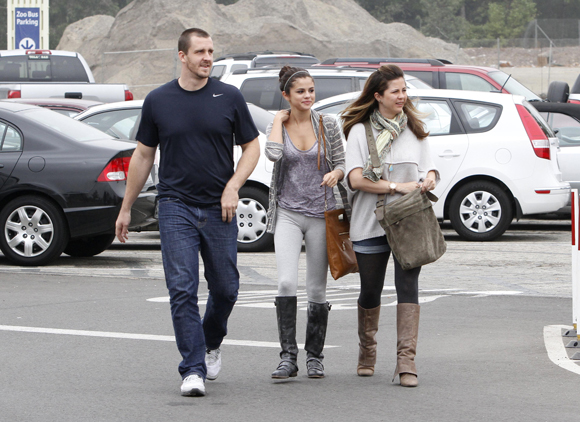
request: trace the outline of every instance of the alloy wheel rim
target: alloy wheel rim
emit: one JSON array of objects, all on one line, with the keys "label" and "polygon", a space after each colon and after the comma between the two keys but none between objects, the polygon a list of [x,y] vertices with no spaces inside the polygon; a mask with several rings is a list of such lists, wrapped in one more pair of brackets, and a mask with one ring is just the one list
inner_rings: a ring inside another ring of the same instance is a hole
[{"label": "alloy wheel rim", "polygon": [[46,251],[50,246],[54,237],[54,226],[52,221],[46,212],[42,209],[38,207],[30,205],[25,205],[16,209],[11,213],[6,221],[4,232],[5,238],[8,245],[13,252],[24,257],[35,257],[40,255]]},{"label": "alloy wheel rim", "polygon": [[250,198],[240,198],[236,214],[238,229],[238,242],[247,244],[255,242],[265,235],[267,226],[267,212],[260,202]]},{"label": "alloy wheel rim", "polygon": [[459,213],[462,224],[469,230],[476,233],[485,233],[491,231],[500,223],[502,215],[502,210],[500,202],[494,195],[489,192],[481,190],[469,193],[461,202],[459,209]]}]

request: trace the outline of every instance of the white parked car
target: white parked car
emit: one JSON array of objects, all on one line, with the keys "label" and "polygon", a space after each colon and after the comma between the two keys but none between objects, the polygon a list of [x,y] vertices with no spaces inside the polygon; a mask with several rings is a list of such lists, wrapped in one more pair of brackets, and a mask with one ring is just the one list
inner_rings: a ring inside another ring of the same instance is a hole
[{"label": "white parked car", "polygon": [[[461,237],[470,240],[486,241],[495,239],[505,232],[514,217],[554,212],[566,205],[569,199],[570,185],[562,179],[557,159],[559,149],[558,140],[538,111],[520,96],[500,95],[493,93],[446,90],[409,90],[409,95],[418,98],[418,109],[426,114],[424,120],[430,133],[429,141],[435,163],[441,174],[441,180],[434,192],[440,200],[432,206],[439,219],[450,220],[453,227]],[[313,107],[320,112],[336,115],[351,101],[358,97],[359,93],[350,93],[316,103]]]}]

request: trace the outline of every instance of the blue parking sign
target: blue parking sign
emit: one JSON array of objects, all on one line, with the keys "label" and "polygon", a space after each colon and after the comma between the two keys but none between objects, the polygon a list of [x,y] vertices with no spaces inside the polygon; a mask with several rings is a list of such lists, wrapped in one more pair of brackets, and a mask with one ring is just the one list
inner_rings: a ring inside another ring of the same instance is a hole
[{"label": "blue parking sign", "polygon": [[15,49],[37,49],[40,45],[40,8],[15,8]]}]

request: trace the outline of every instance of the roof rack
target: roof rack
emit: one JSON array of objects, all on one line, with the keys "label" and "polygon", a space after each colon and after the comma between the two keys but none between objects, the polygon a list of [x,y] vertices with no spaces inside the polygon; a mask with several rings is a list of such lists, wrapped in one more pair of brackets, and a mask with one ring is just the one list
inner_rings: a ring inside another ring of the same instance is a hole
[{"label": "roof rack", "polygon": [[442,59],[430,59],[408,58],[332,58],[324,61],[320,64],[327,65],[339,63],[365,63],[369,64],[392,63],[412,63],[429,64],[433,66],[443,66],[446,64],[452,64],[448,60]]},{"label": "roof rack", "polygon": [[266,51],[261,51],[242,53],[234,53],[228,54],[221,56],[213,61],[223,60],[228,58],[232,58],[235,60],[251,60],[260,55],[269,55],[267,54],[282,55],[286,54],[316,57],[312,54],[292,51],[286,51],[264,50]]},{"label": "roof rack", "polygon": [[[338,73],[350,71],[351,72],[373,72],[373,69],[365,68],[361,68],[346,66],[329,67],[315,66],[304,66],[303,68],[307,70],[322,71],[320,72],[332,70]],[[251,68],[241,69],[237,69],[230,73],[235,74],[260,73],[265,73],[273,71],[279,71],[281,68],[281,66],[271,66],[267,67]]]}]

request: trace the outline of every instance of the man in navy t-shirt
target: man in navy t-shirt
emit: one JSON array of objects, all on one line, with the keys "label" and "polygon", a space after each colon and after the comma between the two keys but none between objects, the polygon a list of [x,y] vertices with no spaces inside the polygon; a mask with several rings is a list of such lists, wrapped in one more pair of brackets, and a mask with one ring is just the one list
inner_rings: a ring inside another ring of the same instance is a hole
[{"label": "man in navy t-shirt", "polygon": [[[237,298],[239,283],[239,274],[237,268],[237,225],[235,215],[238,202],[238,192],[257,164],[260,152],[258,133],[242,95],[237,88],[209,78],[213,60],[213,42],[208,33],[193,27],[181,33],[178,44],[179,56],[182,63],[180,77],[150,92],[144,101],[141,121],[137,135],[138,145],[131,159],[125,196],[116,225],[116,235],[123,244],[128,237],[130,210],[148,176],[158,147],[161,159],[158,189],[158,215],[162,255],[166,281],[170,296],[171,310],[177,345],[183,359],[179,365],[179,371],[182,377],[181,394],[188,396],[205,396],[205,379],[215,380],[221,367],[221,344],[227,332],[227,321]],[[203,260],[209,293],[203,323],[200,316],[197,293],[199,284],[199,254]],[[241,145],[242,155],[234,172],[233,144]]]}]

